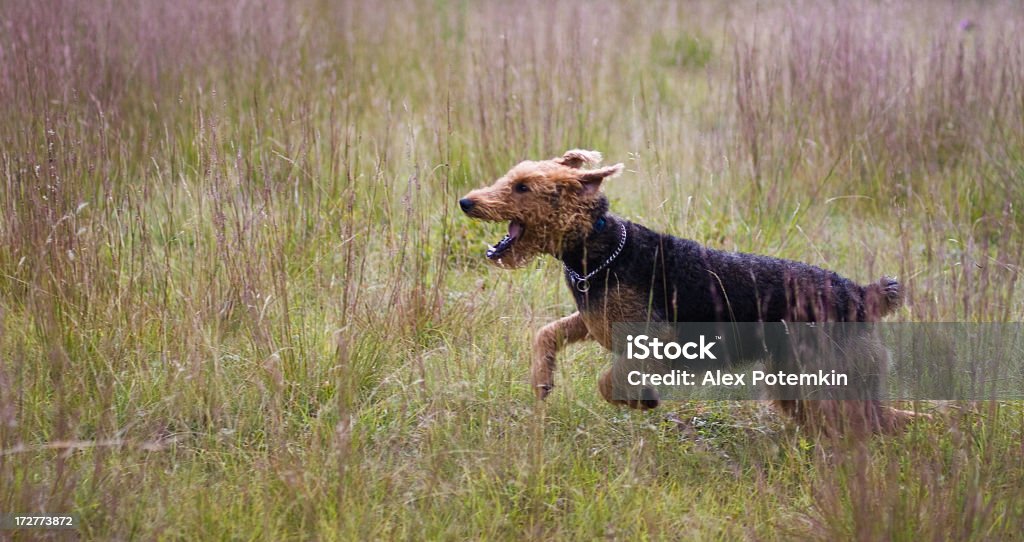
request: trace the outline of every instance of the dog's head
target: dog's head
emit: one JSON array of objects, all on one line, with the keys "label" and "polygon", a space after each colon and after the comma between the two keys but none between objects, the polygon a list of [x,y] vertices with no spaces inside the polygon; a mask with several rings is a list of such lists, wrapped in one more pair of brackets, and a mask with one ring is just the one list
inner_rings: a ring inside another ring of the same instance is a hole
[{"label": "dog's head", "polygon": [[607,211],[608,203],[600,188],[604,179],[616,176],[624,170],[623,163],[596,169],[582,169],[586,166],[598,164],[603,159],[599,151],[569,150],[562,157],[541,161],[522,161],[490,186],[472,191],[458,201],[462,210],[471,217],[489,221],[508,222],[508,234],[486,252],[487,258],[498,266],[509,268],[521,267],[538,254],[559,254],[565,244],[585,237],[597,219]]}]

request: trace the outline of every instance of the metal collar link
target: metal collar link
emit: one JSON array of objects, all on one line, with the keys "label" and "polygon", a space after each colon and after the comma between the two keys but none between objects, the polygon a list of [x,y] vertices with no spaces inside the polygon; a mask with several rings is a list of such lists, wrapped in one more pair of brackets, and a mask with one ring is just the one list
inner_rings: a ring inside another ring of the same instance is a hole
[{"label": "metal collar link", "polygon": [[618,256],[625,246],[627,237],[627,229],[625,224],[620,224],[621,231],[619,243],[616,249],[602,264],[592,271],[583,276],[576,272],[563,262],[563,267],[570,277],[574,288],[581,293],[586,293],[590,288],[589,279],[608,267]]}]

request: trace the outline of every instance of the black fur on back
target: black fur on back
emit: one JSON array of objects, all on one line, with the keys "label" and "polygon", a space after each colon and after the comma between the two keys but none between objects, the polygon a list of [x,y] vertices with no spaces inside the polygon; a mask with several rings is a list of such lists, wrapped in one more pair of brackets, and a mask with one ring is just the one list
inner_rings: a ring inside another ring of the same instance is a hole
[{"label": "black fur on back", "polygon": [[604,214],[606,224],[598,231],[593,231],[587,238],[565,248],[560,258],[566,265],[582,275],[598,267],[613,253],[619,242],[621,227],[627,228],[627,241],[621,253],[609,266],[590,279],[591,289],[585,294],[574,288],[568,272],[566,278],[580,311],[596,307],[609,289],[624,287],[650,295],[645,302],[651,321],[695,322],[848,321],[876,321],[899,305],[898,283],[890,279],[865,287],[828,270],[799,262],[758,255],[721,251],[705,247],[693,241],[655,232],[643,226],[610,214]]}]

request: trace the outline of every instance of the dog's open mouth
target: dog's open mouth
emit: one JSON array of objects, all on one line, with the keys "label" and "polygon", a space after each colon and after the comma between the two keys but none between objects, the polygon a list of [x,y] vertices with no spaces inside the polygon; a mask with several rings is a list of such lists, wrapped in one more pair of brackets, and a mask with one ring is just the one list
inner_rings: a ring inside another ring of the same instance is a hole
[{"label": "dog's open mouth", "polygon": [[525,228],[521,223],[512,220],[509,224],[508,234],[503,237],[496,245],[489,247],[486,253],[487,258],[493,260],[497,260],[507,253],[524,232]]}]

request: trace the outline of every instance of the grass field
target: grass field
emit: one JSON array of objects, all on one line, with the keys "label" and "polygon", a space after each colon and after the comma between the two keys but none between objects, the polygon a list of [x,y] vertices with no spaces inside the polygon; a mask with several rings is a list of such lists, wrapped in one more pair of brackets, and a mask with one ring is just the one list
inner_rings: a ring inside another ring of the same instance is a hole
[{"label": "grass field", "polygon": [[[536,328],[574,309],[557,264],[551,258],[512,273],[488,266],[482,252],[504,227],[465,219],[456,198],[495,179],[520,159],[553,157],[572,147],[598,149],[628,172],[606,184],[613,210],[632,220],[717,247],[808,261],[864,282],[892,273],[906,285],[909,299],[896,321],[1024,321],[1024,9],[1015,2],[874,2],[856,8],[811,0],[778,7],[767,2],[474,2],[455,0],[375,2],[0,1],[0,512],[76,512],[83,539],[502,539],[1003,540],[1024,538],[1024,408],[1015,401],[910,405],[937,415],[903,435],[852,442],[824,441],[801,431],[758,402],[692,402],[640,413],[612,408],[596,394],[596,378],[610,360],[595,344],[569,348],[562,356],[554,395],[540,406],[528,386],[529,343]],[[0,531],[0,538],[33,539],[40,531]]]}]

